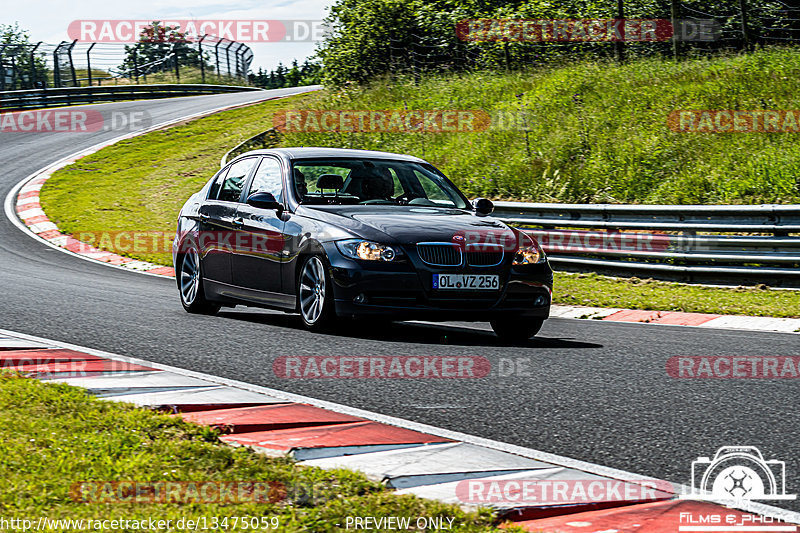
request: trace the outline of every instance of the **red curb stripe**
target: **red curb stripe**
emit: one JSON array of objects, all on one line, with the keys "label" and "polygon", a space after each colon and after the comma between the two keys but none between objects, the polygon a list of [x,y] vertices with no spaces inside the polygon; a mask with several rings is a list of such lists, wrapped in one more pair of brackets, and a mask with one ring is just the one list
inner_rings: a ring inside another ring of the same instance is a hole
[{"label": "red curb stripe", "polygon": [[628,322],[649,322],[660,317],[664,313],[657,311],[629,310],[621,310],[603,318],[602,320]]},{"label": "red curb stripe", "polygon": [[240,408],[233,408],[182,414],[184,419],[200,424],[220,428],[227,433],[250,433],[295,428],[357,422],[362,422],[366,419],[329,411],[306,404],[279,404],[256,407]]},{"label": "red curb stripe", "polygon": [[174,403],[162,405],[161,407],[173,413],[192,413],[219,410],[241,408],[256,407],[277,404],[249,402],[247,403],[233,403],[211,404],[186,404]]},{"label": "red curb stripe", "polygon": [[38,361],[33,364],[18,364],[10,368],[24,372],[45,373],[60,373],[64,372],[73,373],[105,372],[128,371],[153,371],[158,369],[141,365],[121,361],[102,359],[96,360],[73,361],[42,363]]},{"label": "red curb stripe", "polygon": [[17,198],[18,201],[23,199],[32,198],[36,197],[37,199],[40,195],[40,191],[26,191],[28,192],[20,193]]},{"label": "red curb stripe", "polygon": [[61,233],[57,230],[48,230],[37,234],[41,237],[47,240],[52,240],[61,237],[65,237],[65,235]]},{"label": "red curb stripe", "polygon": [[67,349],[22,349],[16,348],[6,349],[0,348],[0,366],[26,364],[24,361],[29,361],[28,365],[34,362],[40,364],[57,362],[78,361],[105,360],[100,357]]},{"label": "red curb stripe", "polygon": [[175,272],[173,267],[159,267],[147,270],[148,273],[156,274],[171,277],[175,277]]},{"label": "red curb stripe", "polygon": [[49,218],[44,215],[36,215],[38,216],[29,217],[21,220],[28,226],[29,226],[43,222],[49,222]]},{"label": "red curb stripe", "polygon": [[[752,517],[756,515],[705,502],[686,500],[671,500],[660,502],[630,505],[621,507],[562,515],[553,517],[509,522],[500,527],[518,526],[532,532],[555,531],[562,533],[584,533],[594,531],[614,530],[620,533],[638,531],[650,533],[676,533],[681,525],[688,525],[685,517],[681,522],[681,513],[688,513],[696,520],[711,517],[720,517],[722,521],[718,524],[724,526],[728,515],[734,515],[739,524],[744,516]],[[752,521],[748,524],[754,525],[758,522]]]},{"label": "red curb stripe", "polygon": [[704,323],[719,317],[720,315],[713,314],[693,313],[666,311],[626,310],[621,310],[603,318],[602,320],[625,322],[639,322],[663,324],[696,326]]},{"label": "red curb stripe", "polygon": [[288,453],[297,448],[320,448],[390,444],[421,444],[437,442],[454,442],[451,440],[415,431],[370,421],[325,426],[247,433],[222,436],[221,440],[245,445],[270,449]]},{"label": "red curb stripe", "polygon": [[697,326],[721,316],[722,315],[697,313],[675,312],[662,313],[662,317],[652,322],[662,324],[693,326]]},{"label": "red curb stripe", "polygon": [[32,202],[22,205],[16,205],[16,211],[18,214],[25,211],[32,209],[41,209],[41,206],[39,202]]}]

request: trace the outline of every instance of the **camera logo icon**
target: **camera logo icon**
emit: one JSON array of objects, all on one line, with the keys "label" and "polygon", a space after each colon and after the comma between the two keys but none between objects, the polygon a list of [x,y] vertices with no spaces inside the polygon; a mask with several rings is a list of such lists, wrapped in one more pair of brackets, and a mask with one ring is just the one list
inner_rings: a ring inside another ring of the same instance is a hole
[{"label": "camera logo icon", "polygon": [[795,500],[797,495],[785,493],[785,462],[773,459],[766,460],[756,446],[725,446],[718,449],[713,458],[701,457],[692,462],[692,494],[682,497],[698,500]]}]

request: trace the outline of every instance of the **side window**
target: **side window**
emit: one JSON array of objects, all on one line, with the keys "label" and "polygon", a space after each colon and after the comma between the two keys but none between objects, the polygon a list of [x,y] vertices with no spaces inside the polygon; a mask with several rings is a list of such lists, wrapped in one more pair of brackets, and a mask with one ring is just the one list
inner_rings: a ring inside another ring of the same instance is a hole
[{"label": "side window", "polygon": [[220,177],[220,185],[218,194],[216,199],[222,201],[238,202],[246,179],[250,171],[257,160],[256,158],[247,158],[232,165],[229,169],[226,175]]},{"label": "side window", "polygon": [[208,199],[216,199],[219,192],[220,186],[222,182],[225,178],[230,167],[227,167],[222,170],[216,175],[214,180],[209,189],[209,192],[207,196]]},{"label": "side window", "polygon": [[282,180],[281,167],[278,161],[270,157],[264,157],[258,167],[247,195],[249,196],[257,192],[267,192],[272,194],[278,202],[282,202]]},{"label": "side window", "polygon": [[392,177],[394,185],[394,191],[393,196],[397,197],[404,194],[404,190],[402,185],[398,177],[397,172],[393,168],[389,168],[389,172]]}]

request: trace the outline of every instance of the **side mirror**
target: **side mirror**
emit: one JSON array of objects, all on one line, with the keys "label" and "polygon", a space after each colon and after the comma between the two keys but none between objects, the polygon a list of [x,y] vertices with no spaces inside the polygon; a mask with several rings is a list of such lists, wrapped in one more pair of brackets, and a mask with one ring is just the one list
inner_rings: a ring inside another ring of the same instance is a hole
[{"label": "side mirror", "polygon": [[247,204],[255,208],[276,210],[280,214],[283,210],[283,205],[277,201],[273,194],[268,192],[255,192],[248,197],[246,201]]},{"label": "side mirror", "polygon": [[487,215],[491,214],[493,212],[494,208],[493,202],[485,198],[477,198],[472,201],[472,205],[475,210],[478,214]]}]

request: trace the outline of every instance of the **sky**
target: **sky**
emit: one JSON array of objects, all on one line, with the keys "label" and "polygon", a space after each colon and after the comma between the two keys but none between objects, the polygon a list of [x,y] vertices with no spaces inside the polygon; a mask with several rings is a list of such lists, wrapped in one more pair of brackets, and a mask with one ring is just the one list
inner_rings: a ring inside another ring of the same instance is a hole
[{"label": "sky", "polygon": [[[12,24],[17,21],[21,28],[29,31],[32,41],[54,43],[69,39],[68,26],[75,20],[287,20],[322,20],[327,14],[327,8],[333,0],[169,0],[162,2],[151,0],[32,0],[3,0],[4,5],[0,15],[0,24]],[[300,62],[314,53],[315,46],[313,42],[276,42],[272,43],[247,43],[254,52],[253,70],[274,68],[279,61],[287,65],[295,58]]]}]

